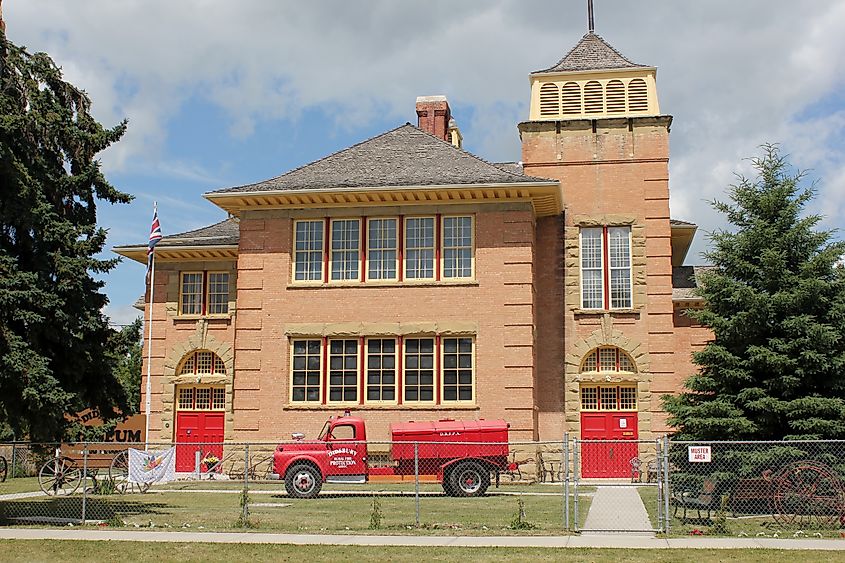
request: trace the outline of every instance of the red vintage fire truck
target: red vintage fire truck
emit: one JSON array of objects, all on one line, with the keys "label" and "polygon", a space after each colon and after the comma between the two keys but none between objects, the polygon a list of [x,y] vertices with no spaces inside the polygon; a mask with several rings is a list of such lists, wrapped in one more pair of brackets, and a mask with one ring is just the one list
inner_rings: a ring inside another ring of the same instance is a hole
[{"label": "red vintage fire truck", "polygon": [[389,466],[374,468],[369,466],[365,420],[347,413],[342,416],[328,419],[316,440],[306,441],[301,433],[293,433],[294,442],[279,444],[274,453],[274,471],[284,482],[289,496],[299,498],[313,498],[320,492],[323,483],[366,483],[371,475],[412,476],[416,473],[434,475],[448,496],[472,497],[483,495],[491,483],[491,475],[495,475],[498,485],[499,473],[507,469],[509,452],[508,437],[509,424],[503,420],[485,420],[459,421],[450,419],[428,422],[395,423],[390,425],[391,445]]}]

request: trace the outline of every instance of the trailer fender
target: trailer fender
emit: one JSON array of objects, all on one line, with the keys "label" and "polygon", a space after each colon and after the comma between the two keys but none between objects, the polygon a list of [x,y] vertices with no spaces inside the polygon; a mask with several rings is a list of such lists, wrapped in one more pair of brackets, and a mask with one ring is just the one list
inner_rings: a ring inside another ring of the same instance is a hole
[{"label": "trailer fender", "polygon": [[457,464],[466,461],[473,461],[478,463],[492,472],[496,474],[497,484],[498,487],[498,475],[501,468],[496,464],[487,459],[479,457],[462,457],[452,459],[440,466],[438,470],[438,479],[442,482],[449,470]]}]

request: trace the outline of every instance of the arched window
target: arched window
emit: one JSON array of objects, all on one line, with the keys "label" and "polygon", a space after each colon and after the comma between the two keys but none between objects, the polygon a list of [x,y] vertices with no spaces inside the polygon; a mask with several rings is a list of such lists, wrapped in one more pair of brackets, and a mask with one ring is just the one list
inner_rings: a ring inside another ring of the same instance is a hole
[{"label": "arched window", "polygon": [[560,92],[558,86],[553,83],[544,83],[540,89],[540,116],[558,116],[560,113]]},{"label": "arched window", "polygon": [[581,114],[582,112],[581,87],[575,82],[568,82],[562,86],[562,114],[567,115],[573,115]]},{"label": "arched window", "polygon": [[625,87],[621,80],[612,80],[607,83],[606,90],[606,97],[607,113],[625,113]]},{"label": "arched window", "polygon": [[646,82],[643,80],[638,78],[630,81],[628,85],[628,107],[630,112],[640,112],[648,110],[648,99]]},{"label": "arched window", "polygon": [[636,373],[636,366],[632,358],[625,352],[618,347],[610,346],[605,346],[594,349],[586,355],[582,363],[580,372],[584,373],[591,372],[619,372]]},{"label": "arched window", "polygon": [[603,89],[601,85],[598,81],[591,81],[586,83],[584,90],[584,98],[585,114],[592,114],[603,113],[604,111]]},{"label": "arched window", "polygon": [[190,353],[183,359],[180,367],[177,371],[177,375],[226,375],[225,365],[221,358],[212,352],[208,351],[196,351]]}]

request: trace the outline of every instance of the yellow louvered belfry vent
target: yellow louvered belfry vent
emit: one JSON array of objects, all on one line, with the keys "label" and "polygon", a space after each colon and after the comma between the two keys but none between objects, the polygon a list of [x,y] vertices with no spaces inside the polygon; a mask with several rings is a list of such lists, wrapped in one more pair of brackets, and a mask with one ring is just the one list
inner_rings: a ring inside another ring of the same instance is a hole
[{"label": "yellow louvered belfry vent", "polygon": [[589,119],[607,117],[628,117],[660,115],[655,84],[655,71],[651,68],[638,68],[633,70],[584,73],[574,77],[571,73],[532,75],[532,96],[530,112],[530,120],[538,120]]}]

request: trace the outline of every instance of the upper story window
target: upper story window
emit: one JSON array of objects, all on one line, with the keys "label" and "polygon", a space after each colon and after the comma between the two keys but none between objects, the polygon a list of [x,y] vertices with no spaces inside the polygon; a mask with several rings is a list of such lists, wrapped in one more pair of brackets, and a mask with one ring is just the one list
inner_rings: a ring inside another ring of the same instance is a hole
[{"label": "upper story window", "polygon": [[475,276],[475,218],[471,215],[436,215],[432,216],[376,217],[300,220],[294,222],[293,283],[376,282],[419,282],[447,280],[472,280]]},{"label": "upper story window", "polygon": [[633,307],[631,244],[631,227],[599,227],[597,228],[582,228],[580,234],[581,266],[581,306],[585,309],[623,309]]},{"label": "upper story window", "polygon": [[212,315],[227,314],[229,310],[229,272],[195,271],[197,272],[182,272],[180,278],[179,311],[181,315]]},{"label": "upper story window", "polygon": [[443,217],[443,278],[473,278],[473,246],[472,227],[473,220],[471,216]]},{"label": "upper story window", "polygon": [[412,217],[405,220],[405,279],[435,279],[434,267],[435,259],[435,217]]},{"label": "upper story window", "polygon": [[360,219],[338,219],[331,221],[331,254],[330,258],[331,268],[331,281],[356,281],[360,279],[359,273],[360,257]]},{"label": "upper story window", "polygon": [[368,266],[367,277],[371,280],[397,280],[398,240],[398,220],[394,218],[373,218],[368,220],[368,233],[367,244],[368,248],[367,261]]},{"label": "upper story window", "polygon": [[294,280],[299,281],[323,281],[324,221],[320,220],[295,221],[294,248]]}]

